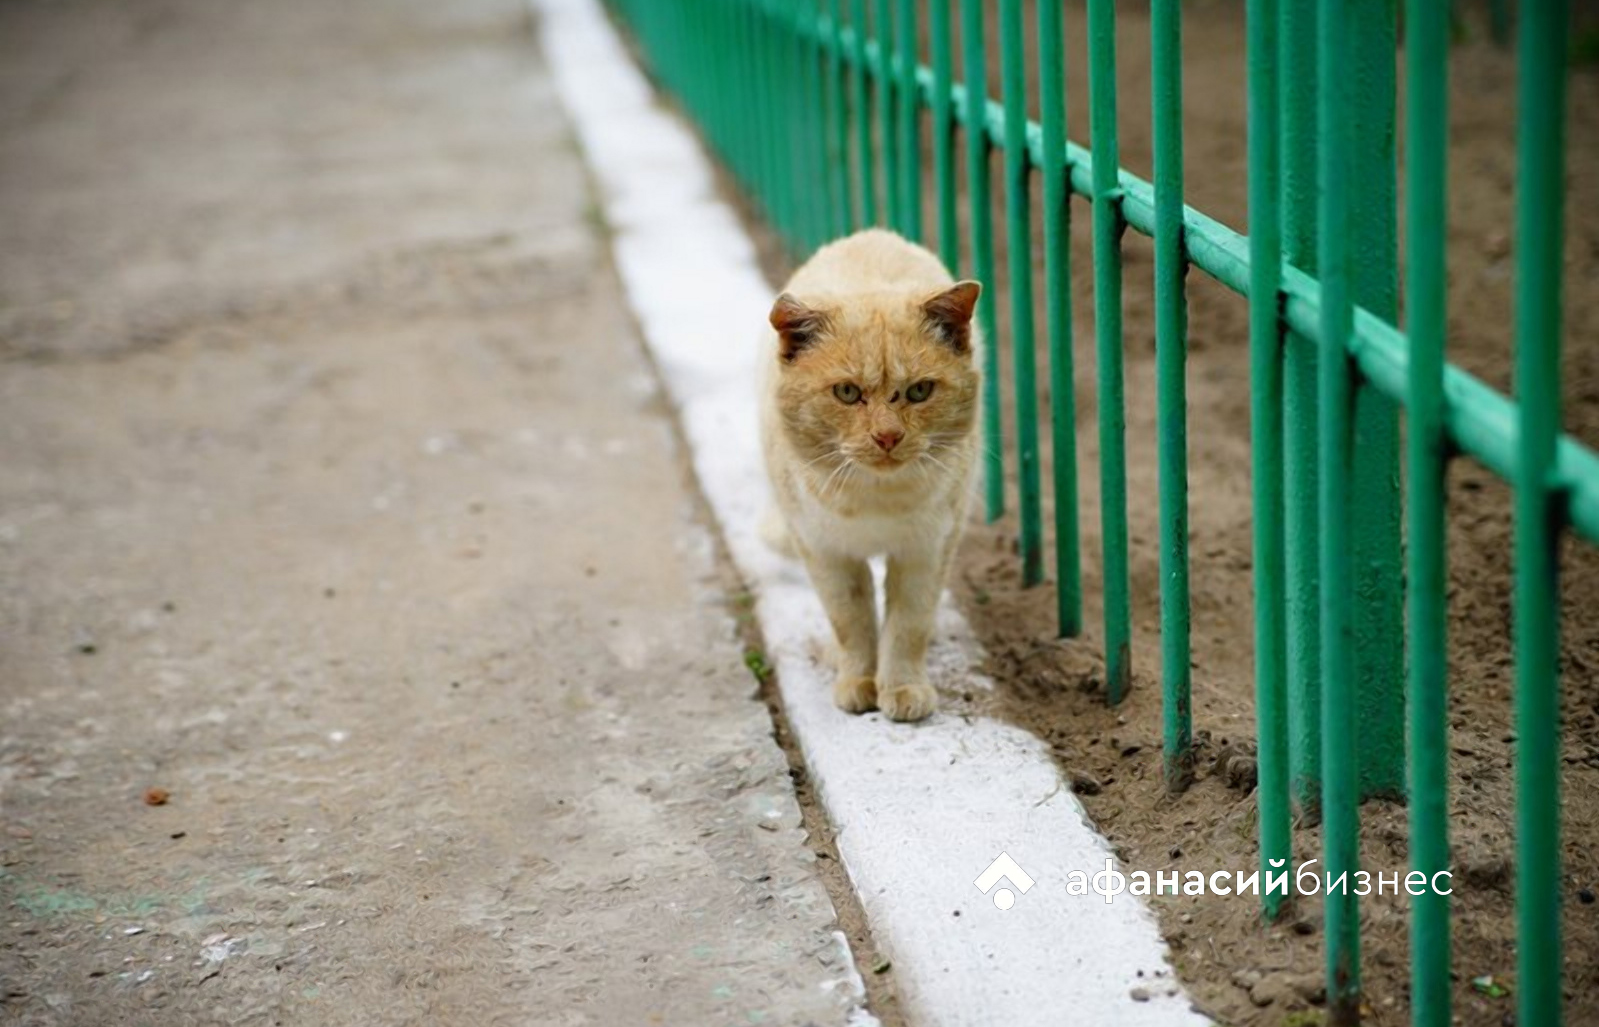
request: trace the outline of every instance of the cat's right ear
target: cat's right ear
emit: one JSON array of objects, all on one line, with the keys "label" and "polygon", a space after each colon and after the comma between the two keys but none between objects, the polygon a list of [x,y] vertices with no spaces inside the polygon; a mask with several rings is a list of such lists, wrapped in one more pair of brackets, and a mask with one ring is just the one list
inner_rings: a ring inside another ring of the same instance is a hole
[{"label": "cat's right ear", "polygon": [[812,345],[825,325],[825,313],[805,305],[786,292],[776,299],[768,318],[779,337],[779,353],[783,362],[792,362],[803,350]]}]

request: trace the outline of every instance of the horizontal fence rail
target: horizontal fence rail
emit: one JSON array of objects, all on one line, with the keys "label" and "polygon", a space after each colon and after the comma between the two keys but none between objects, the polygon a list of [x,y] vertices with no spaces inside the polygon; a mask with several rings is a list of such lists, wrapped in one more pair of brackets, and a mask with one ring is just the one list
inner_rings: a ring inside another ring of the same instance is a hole
[{"label": "horizontal fence rail", "polygon": [[[985,282],[977,317],[985,333],[984,510],[991,521],[1005,513],[1013,481],[1022,584],[1045,580],[1044,478],[1052,483],[1057,619],[1063,637],[1083,629],[1069,235],[1073,196],[1085,200],[1091,220],[1106,699],[1119,703],[1133,684],[1122,326],[1122,237],[1128,229],[1154,240],[1163,767],[1169,788],[1181,791],[1191,773],[1188,521],[1187,272],[1196,269],[1248,300],[1260,871],[1267,880],[1288,862],[1294,809],[1320,816],[1328,875],[1352,875],[1359,867],[1359,802],[1375,794],[1409,799],[1412,870],[1432,876],[1449,868],[1448,805],[1446,467],[1455,456],[1471,457],[1514,489],[1514,615],[1517,817],[1518,1021],[1524,1027],[1561,1022],[1558,545],[1564,531],[1599,544],[1599,454],[1559,430],[1566,0],[1523,0],[1517,12],[1519,118],[1513,399],[1446,360],[1446,177],[1449,4],[1405,0],[1405,329],[1399,328],[1396,129],[1397,5],[1385,0],[1247,0],[1249,237],[1184,203],[1181,0],[1151,0],[1153,182],[1119,166],[1115,0],[1086,0],[1091,150],[1068,139],[1061,3],[1038,0],[1033,25],[1017,0],[609,0],[665,86],[677,96],[796,259],[835,236],[877,223],[934,246],[950,269]],[[1411,1022],[1429,1027],[1452,1023],[1449,897],[1430,890],[1412,902]],[[1357,1023],[1360,1015],[1360,912],[1353,890],[1325,898],[1328,1022]],[[1040,410],[1034,298],[1043,290],[1049,410]],[[990,32],[998,31],[1000,96],[987,95]],[[1011,299],[1004,339],[997,332],[997,270]],[[1262,914],[1279,917],[1288,894],[1266,889]],[[1496,37],[1510,30],[1506,4],[1490,2]],[[1004,255],[996,253],[995,201],[1003,212]],[[1028,36],[1036,38],[1037,79],[1027,75]],[[1010,390],[1001,382],[1001,343],[1009,354]],[[1042,82],[1033,122],[1029,81]],[[1047,413],[1050,467],[1039,432]],[[1399,468],[1409,484],[1401,510]]]}]

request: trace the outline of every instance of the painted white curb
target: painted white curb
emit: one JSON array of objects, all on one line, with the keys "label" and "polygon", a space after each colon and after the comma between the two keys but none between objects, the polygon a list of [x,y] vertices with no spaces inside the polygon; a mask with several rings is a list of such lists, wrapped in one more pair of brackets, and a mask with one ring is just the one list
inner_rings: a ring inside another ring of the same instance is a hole
[{"label": "painted white curb", "polygon": [[[651,87],[629,58],[596,0],[530,0],[539,17],[548,62],[599,185],[623,283],[682,420],[699,479],[739,569],[758,595],[757,611],[793,728],[838,838],[839,849],[880,946],[890,958],[907,1016],[917,1027],[1170,1027],[1207,1024],[1174,987],[1165,947],[1149,910],[1134,896],[1067,895],[1067,873],[1104,871],[1110,853],[1037,738],[1001,722],[939,715],[919,725],[894,724],[875,714],[851,717],[831,705],[829,672],[815,657],[829,628],[801,568],[764,548],[756,531],[767,492],[759,454],[754,388],[755,358],[774,290],[757,269],[753,245],[730,209],[716,196],[709,164],[689,131],[657,105]],[[962,617],[946,600],[932,668],[935,684],[959,689],[992,687],[971,670],[976,644]],[[1002,910],[974,882],[1003,851],[1037,882]],[[1148,1000],[1134,1000],[1134,988],[1147,989]]]}]

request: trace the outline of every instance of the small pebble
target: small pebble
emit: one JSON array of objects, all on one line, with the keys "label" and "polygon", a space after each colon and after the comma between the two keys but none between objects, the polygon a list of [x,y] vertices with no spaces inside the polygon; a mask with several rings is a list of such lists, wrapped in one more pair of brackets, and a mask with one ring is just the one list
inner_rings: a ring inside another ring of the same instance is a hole
[{"label": "small pebble", "polygon": [[1102,784],[1090,775],[1079,773],[1073,773],[1071,780],[1071,787],[1075,794],[1091,796],[1098,795],[1102,790]]},{"label": "small pebble", "polygon": [[1146,1002],[1150,1001],[1151,995],[1148,989],[1140,986],[1131,988],[1129,992],[1129,997],[1136,1002]]},{"label": "small pebble", "polygon": [[1593,904],[1597,900],[1593,890],[1588,888],[1584,888],[1578,891],[1578,899],[1582,904],[1589,905]]}]

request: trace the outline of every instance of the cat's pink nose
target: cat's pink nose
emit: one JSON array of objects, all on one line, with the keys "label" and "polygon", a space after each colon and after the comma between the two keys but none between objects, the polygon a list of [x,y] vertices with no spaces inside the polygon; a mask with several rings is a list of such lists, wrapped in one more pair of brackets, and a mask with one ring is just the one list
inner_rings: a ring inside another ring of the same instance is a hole
[{"label": "cat's pink nose", "polygon": [[903,432],[889,430],[872,433],[874,440],[881,449],[886,452],[892,451],[903,437]]}]

